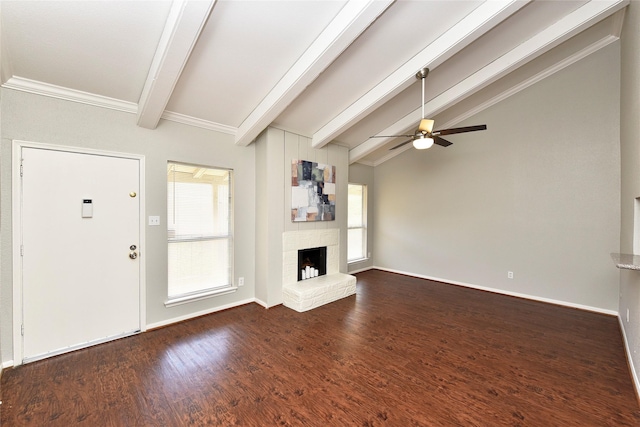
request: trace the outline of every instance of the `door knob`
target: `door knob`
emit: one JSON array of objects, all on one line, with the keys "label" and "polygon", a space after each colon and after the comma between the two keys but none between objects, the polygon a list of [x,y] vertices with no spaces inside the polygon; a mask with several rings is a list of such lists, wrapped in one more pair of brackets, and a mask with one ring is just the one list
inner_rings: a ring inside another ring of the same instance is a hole
[{"label": "door knob", "polygon": [[130,258],[132,259],[136,259],[138,255],[137,252],[131,252],[129,255]]}]

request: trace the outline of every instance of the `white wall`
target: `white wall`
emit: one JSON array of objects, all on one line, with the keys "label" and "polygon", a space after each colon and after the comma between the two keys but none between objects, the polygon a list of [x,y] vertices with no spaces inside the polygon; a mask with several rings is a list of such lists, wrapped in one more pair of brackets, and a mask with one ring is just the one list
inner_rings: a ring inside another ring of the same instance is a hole
[{"label": "white wall", "polygon": [[374,192],[374,167],[363,164],[356,163],[349,165],[349,183],[362,184],[367,185],[367,251],[372,255],[365,260],[351,263],[348,266],[349,272],[355,272],[368,269],[373,267],[373,251],[374,243],[373,220],[374,206],[373,208]]},{"label": "white wall", "polygon": [[[12,359],[12,269],[11,236],[11,140],[15,139],[144,155],[146,166],[146,214],[161,216],[161,227],[146,227],[146,247],[140,249],[144,254],[146,265],[146,301],[147,323],[153,326],[168,323],[174,320],[252,300],[254,296],[255,260],[255,151],[253,146],[239,148],[233,144],[233,136],[162,120],[155,131],[136,127],[136,115],[9,90],[3,89],[1,100],[2,125],[0,206],[1,260],[0,291],[2,295],[0,310],[2,356],[4,361]],[[233,169],[235,205],[234,213],[235,277],[245,276],[245,285],[235,293],[168,308],[164,306],[167,295],[166,169],[167,160],[208,165]]]},{"label": "white wall", "polygon": [[[269,307],[282,303],[282,267],[283,257],[282,232],[289,231],[335,228],[340,229],[340,272],[347,272],[346,256],[347,190],[349,169],[347,148],[330,144],[320,149],[311,148],[311,139],[290,132],[275,128],[269,128],[256,140],[256,184],[258,213],[256,219],[256,298],[263,304]],[[336,220],[303,223],[291,221],[291,161],[295,160],[306,160],[336,166]]]},{"label": "white wall", "polygon": [[[640,230],[634,230],[634,199],[640,197],[640,2],[631,2],[627,9],[621,40],[621,172],[621,218],[620,253],[633,253],[633,236],[639,234]],[[640,387],[638,380],[640,373],[640,271],[621,270],[620,291],[620,315],[632,363],[635,370],[636,387]],[[629,320],[626,319],[627,309],[629,313]]]},{"label": "white wall", "polygon": [[[619,87],[619,42],[609,46],[471,118],[461,125],[488,124],[487,131],[448,137],[455,145],[445,148],[436,146],[426,151],[409,150],[375,168],[374,213],[374,263],[378,267],[526,296],[614,313],[618,310],[617,286],[619,274],[608,254],[619,247],[620,210]],[[507,279],[507,271],[514,271],[514,279]]]}]

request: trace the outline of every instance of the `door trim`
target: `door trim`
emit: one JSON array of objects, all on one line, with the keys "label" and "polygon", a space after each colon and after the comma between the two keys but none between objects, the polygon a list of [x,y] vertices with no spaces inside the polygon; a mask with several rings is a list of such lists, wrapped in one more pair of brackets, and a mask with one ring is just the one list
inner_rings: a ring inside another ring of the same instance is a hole
[{"label": "door trim", "polygon": [[22,258],[21,254],[22,236],[22,209],[21,158],[22,148],[31,148],[92,155],[130,159],[139,161],[140,209],[139,222],[139,245],[142,249],[139,254],[140,305],[139,309],[140,317],[140,332],[144,332],[146,328],[146,256],[145,235],[146,231],[145,224],[145,156],[141,155],[92,149],[79,147],[65,146],[19,140],[12,140],[12,250],[13,302],[13,366],[23,365],[22,324],[23,320],[22,293]]}]

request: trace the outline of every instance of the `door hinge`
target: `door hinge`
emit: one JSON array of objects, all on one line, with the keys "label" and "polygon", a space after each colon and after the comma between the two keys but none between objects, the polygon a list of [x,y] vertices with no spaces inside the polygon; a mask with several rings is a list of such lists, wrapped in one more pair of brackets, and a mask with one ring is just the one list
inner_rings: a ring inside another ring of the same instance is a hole
[{"label": "door hinge", "polygon": [[22,324],[21,327],[21,335],[24,336],[24,324]]},{"label": "door hinge", "polygon": [[20,247],[20,255],[23,256],[24,256],[24,247],[22,244]]},{"label": "door hinge", "polygon": [[20,164],[20,177],[23,177],[23,159],[21,159]]}]

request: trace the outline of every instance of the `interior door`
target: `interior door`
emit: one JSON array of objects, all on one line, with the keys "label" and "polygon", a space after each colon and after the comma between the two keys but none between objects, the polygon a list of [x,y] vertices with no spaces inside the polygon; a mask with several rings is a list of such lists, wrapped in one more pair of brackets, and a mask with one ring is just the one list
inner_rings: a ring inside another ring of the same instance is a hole
[{"label": "interior door", "polygon": [[140,262],[138,257],[140,233],[139,178],[140,161],[135,159],[22,147],[22,271],[23,361],[28,362],[130,334],[140,330]]}]

